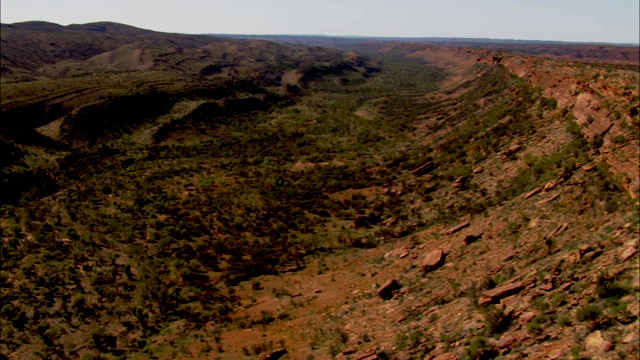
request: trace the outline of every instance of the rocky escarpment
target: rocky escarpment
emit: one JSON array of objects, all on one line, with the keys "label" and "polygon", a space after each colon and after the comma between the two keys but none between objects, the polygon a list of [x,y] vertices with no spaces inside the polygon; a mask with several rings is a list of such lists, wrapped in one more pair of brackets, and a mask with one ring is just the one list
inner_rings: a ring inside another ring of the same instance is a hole
[{"label": "rocky escarpment", "polygon": [[504,67],[536,88],[540,89],[542,95],[555,101],[557,107],[562,113],[572,117],[579,126],[584,137],[590,141],[598,143],[598,148],[592,155],[594,160],[604,160],[619,178],[630,195],[637,200],[640,190],[640,180],[639,175],[640,161],[637,155],[638,144],[637,131],[639,122],[638,111],[638,88],[633,85],[638,83],[638,73],[632,66],[620,69],[607,65],[588,66],[548,59],[542,59],[504,53],[485,55],[479,59],[481,63]]}]

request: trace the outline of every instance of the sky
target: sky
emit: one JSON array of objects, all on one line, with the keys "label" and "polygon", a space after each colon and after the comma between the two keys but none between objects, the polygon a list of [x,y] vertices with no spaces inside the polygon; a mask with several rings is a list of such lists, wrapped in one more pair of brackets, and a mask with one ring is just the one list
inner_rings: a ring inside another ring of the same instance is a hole
[{"label": "sky", "polygon": [[453,37],[590,42],[640,43],[640,1],[634,0],[396,0],[170,0],[1,0],[0,15],[2,24],[34,20],[48,21],[64,25],[102,21],[111,21],[157,31],[198,34],[208,33],[227,34],[295,34],[418,37]]}]

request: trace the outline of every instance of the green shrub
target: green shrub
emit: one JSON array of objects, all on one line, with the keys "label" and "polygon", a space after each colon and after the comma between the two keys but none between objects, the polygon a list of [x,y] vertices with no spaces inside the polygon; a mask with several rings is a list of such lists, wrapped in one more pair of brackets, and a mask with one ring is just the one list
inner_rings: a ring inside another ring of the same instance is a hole
[{"label": "green shrub", "polygon": [[544,295],[538,295],[534,297],[533,297],[530,303],[534,306],[533,307],[541,311],[545,311],[549,308],[549,304],[546,300],[546,296]]},{"label": "green shrub", "polygon": [[495,336],[500,334],[507,330],[511,322],[511,318],[509,315],[505,314],[504,310],[498,309],[495,306],[491,305],[484,310],[485,320],[485,330],[489,336]]},{"label": "green shrub", "polygon": [[397,348],[401,351],[406,349],[408,340],[408,336],[403,332],[400,332],[396,334],[396,336],[395,343]]},{"label": "green shrub", "polygon": [[598,277],[596,282],[595,295],[602,299],[607,299],[614,298],[618,299],[630,293],[631,293],[631,289],[628,287],[621,284],[619,280],[606,276],[606,274],[601,273]]},{"label": "green shrub", "polygon": [[410,348],[414,348],[419,346],[420,342],[424,335],[423,331],[419,329],[417,329],[409,334],[408,339],[408,344]]},{"label": "green shrub", "polygon": [[556,324],[557,324],[564,327],[569,326],[571,325],[571,321],[569,317],[570,316],[563,315],[561,316],[559,316],[556,320]]},{"label": "green shrub", "polygon": [[601,306],[594,304],[587,304],[580,308],[576,313],[576,320],[582,322],[595,322],[599,320],[603,317],[603,310]]},{"label": "green shrub", "polygon": [[564,292],[558,292],[560,293],[553,294],[550,300],[550,304],[552,308],[556,308],[562,305],[566,302],[567,296],[568,295]]},{"label": "green shrub", "polygon": [[498,354],[497,348],[490,343],[488,339],[484,338],[485,337],[475,336],[471,341],[468,347],[464,351],[462,358],[466,360],[485,360],[494,359]]},{"label": "green shrub", "polygon": [[527,326],[528,333],[532,336],[538,336],[542,334],[544,330],[544,326],[548,323],[548,317],[543,314],[539,314],[532,319],[531,320]]},{"label": "green shrub", "polygon": [[550,98],[542,97],[540,101],[541,101],[541,106],[543,107],[547,107],[547,109],[551,111],[556,109],[557,107],[557,102],[554,98]]}]

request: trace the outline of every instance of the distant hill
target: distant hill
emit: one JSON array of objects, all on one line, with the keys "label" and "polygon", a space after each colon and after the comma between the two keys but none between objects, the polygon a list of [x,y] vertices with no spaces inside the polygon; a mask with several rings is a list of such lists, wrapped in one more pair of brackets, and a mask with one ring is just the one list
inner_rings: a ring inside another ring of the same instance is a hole
[{"label": "distant hill", "polygon": [[312,39],[315,41],[322,39],[354,41],[367,40],[394,42],[427,42],[450,43],[467,43],[508,44],[521,44],[534,45],[538,44],[549,45],[600,45],[623,46],[637,46],[640,44],[626,43],[583,42],[576,42],[552,40],[534,40],[512,39],[479,38],[461,37],[397,37],[375,36],[354,36],[346,35],[342,36],[326,35],[278,34],[235,34],[211,33],[210,35],[222,37],[263,39],[268,38],[275,40],[285,38]]},{"label": "distant hill", "polygon": [[390,43],[401,42],[484,49],[505,51],[530,55],[556,57],[570,60],[591,61],[614,61],[628,63],[638,63],[640,59],[639,44],[586,43],[534,40],[497,39],[479,38],[452,38],[430,37],[365,37],[343,36],[297,35],[253,35],[217,34],[215,36],[240,39],[258,39],[293,44],[312,44],[323,46],[341,48],[373,43]]},{"label": "distant hill", "polygon": [[37,31],[74,33],[91,31],[90,32],[108,33],[111,34],[126,34],[133,35],[150,34],[154,31],[143,29],[128,25],[111,22],[98,22],[83,24],[73,24],[66,26],[43,21],[29,21],[25,22],[8,24],[1,24],[2,31],[19,30]]},{"label": "distant hill", "polygon": [[2,44],[2,65],[6,67],[15,66],[33,71],[44,64],[52,64],[66,59],[85,60],[103,52],[112,50],[120,46],[138,41],[145,36],[150,36],[154,32],[125,25],[105,22],[77,25],[62,26],[57,24],[39,21],[0,25]]},{"label": "distant hill", "polygon": [[[60,119],[62,123],[57,134],[68,141],[92,141],[113,133],[127,132],[146,121],[161,115],[173,105],[187,98],[192,100],[233,97],[242,98],[260,96],[260,101],[277,96],[292,96],[311,83],[327,76],[367,73],[367,61],[355,55],[317,47],[284,45],[261,40],[226,39],[211,36],[160,33],[120,24],[105,22],[64,26],[45,22],[26,22],[15,24],[2,24],[1,72],[0,76],[3,86],[0,107],[2,114],[0,126],[5,129],[29,129],[46,125]],[[103,115],[115,106],[121,108],[107,116],[118,117],[125,112],[133,115],[124,122],[105,118],[87,128],[79,118],[90,118],[99,112]],[[143,104],[150,106],[154,111],[139,110]],[[166,129],[163,136],[168,136]]]}]

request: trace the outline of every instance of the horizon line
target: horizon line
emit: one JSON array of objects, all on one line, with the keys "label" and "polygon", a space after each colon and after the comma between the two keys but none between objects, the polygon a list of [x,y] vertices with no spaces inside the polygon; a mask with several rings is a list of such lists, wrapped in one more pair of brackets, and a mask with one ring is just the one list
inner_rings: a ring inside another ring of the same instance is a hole
[{"label": "horizon line", "polygon": [[155,32],[180,34],[189,35],[229,36],[290,36],[313,37],[339,38],[362,39],[382,39],[395,40],[399,39],[414,40],[443,39],[461,41],[467,40],[484,42],[488,43],[492,41],[541,43],[562,45],[560,44],[603,45],[634,46],[640,46],[640,42],[636,43],[630,42],[585,41],[552,40],[530,39],[497,38],[485,37],[445,36],[392,36],[384,35],[380,36],[372,35],[355,35],[351,34],[335,35],[322,34],[294,33],[277,34],[273,33],[264,33],[260,34],[256,33],[226,33],[212,32],[203,33],[177,32],[154,30],[115,21],[105,20],[82,23],[70,23],[65,25],[47,20],[28,20],[9,23],[0,22],[0,24],[7,25],[12,25],[30,23],[36,22],[52,24],[64,27],[75,25],[85,25],[105,23],[128,26]]}]

